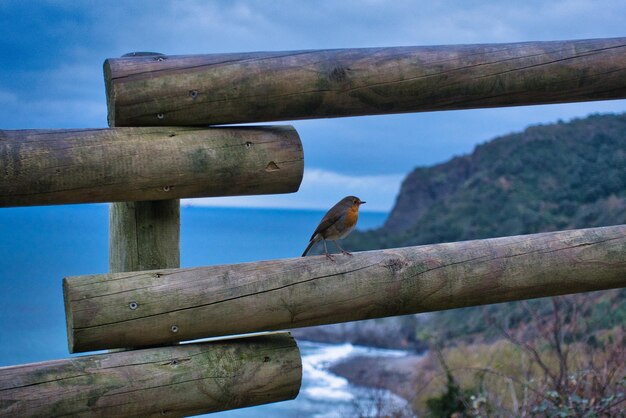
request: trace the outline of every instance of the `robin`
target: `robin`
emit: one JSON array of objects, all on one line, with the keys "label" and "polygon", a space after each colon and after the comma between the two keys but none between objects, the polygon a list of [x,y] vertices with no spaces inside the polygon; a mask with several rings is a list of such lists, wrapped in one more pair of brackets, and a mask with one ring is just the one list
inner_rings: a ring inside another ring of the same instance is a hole
[{"label": "robin", "polygon": [[348,256],[352,254],[345,250],[338,244],[337,240],[345,238],[355,227],[358,219],[359,206],[365,202],[354,196],[347,196],[332,207],[325,215],[315,230],[305,250],[302,255],[303,258],[317,241],[322,240],[324,244],[325,254],[329,259],[334,260],[327,250],[326,240],[332,240],[340,251]]}]

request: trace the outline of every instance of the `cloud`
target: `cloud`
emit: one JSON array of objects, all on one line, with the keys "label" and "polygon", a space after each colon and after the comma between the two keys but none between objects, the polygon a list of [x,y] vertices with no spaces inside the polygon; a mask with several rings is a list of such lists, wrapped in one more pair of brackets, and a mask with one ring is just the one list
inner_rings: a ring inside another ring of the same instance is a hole
[{"label": "cloud", "polygon": [[293,194],[279,195],[185,199],[182,205],[199,206],[284,208],[301,209],[319,209],[326,210],[342,198],[348,195],[355,195],[368,202],[362,210],[389,212],[392,207],[404,176],[404,174],[355,176],[348,175],[326,170],[313,168],[305,170],[303,180],[299,191]]},{"label": "cloud", "polygon": [[[564,39],[623,36],[623,17],[626,13],[626,3],[620,0],[603,1],[601,7],[595,0],[554,0],[549,2],[534,0],[523,2],[455,1],[417,2],[412,0],[380,1],[345,0],[322,0],[313,2],[248,0],[224,1],[184,0],[173,2],[138,0],[133,2],[113,1],[104,3],[80,2],[64,3],[45,1],[9,2],[4,11],[7,20],[0,20],[13,41],[27,37],[31,49],[44,42],[62,58],[72,48],[86,43],[96,47],[87,49],[94,55],[107,50],[114,56],[135,50],[154,50],[171,54],[206,53],[264,50],[410,45]],[[24,17],[28,17],[28,31],[24,26]],[[47,15],[55,21],[46,20]]]}]

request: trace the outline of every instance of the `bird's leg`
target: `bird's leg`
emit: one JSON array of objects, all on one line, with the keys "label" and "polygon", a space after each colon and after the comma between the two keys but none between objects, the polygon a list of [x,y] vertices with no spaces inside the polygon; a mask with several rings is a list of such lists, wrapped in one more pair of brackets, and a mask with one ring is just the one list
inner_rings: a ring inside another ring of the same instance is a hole
[{"label": "bird's leg", "polygon": [[333,241],[338,248],[341,252],[343,254],[352,256],[352,254],[346,250],[342,248],[336,240],[334,241]]},{"label": "bird's leg", "polygon": [[327,246],[325,238],[323,241],[325,252],[326,257],[332,261],[334,261],[334,259],[330,253],[328,251]]}]

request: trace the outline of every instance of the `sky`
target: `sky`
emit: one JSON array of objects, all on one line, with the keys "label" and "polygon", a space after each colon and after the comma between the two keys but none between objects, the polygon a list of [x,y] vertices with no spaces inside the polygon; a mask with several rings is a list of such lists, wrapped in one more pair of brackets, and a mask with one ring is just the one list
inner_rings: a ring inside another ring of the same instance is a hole
[{"label": "sky", "polygon": [[[134,51],[155,51],[171,55],[314,49],[515,42],[617,37],[626,35],[626,4],[623,0],[473,1],[344,0],[340,1],[202,1],[198,0],[162,1],[40,1],[0,0],[0,129],[69,128],[107,127],[106,106],[102,69],[103,60]],[[305,155],[305,172],[300,192],[288,195],[195,199],[182,203],[189,205],[284,207],[326,209],[346,194],[354,194],[369,202],[364,210],[388,211],[392,207],[402,179],[415,167],[432,165],[469,152],[478,144],[498,136],[522,130],[529,125],[567,120],[589,114],[626,111],[626,100],[479,110],[470,110],[280,122],[294,125],[301,136]]]}]

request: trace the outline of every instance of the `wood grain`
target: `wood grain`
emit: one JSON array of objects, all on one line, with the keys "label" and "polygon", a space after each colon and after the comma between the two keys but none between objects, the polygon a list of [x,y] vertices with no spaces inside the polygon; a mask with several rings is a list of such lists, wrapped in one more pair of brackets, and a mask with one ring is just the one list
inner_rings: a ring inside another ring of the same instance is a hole
[{"label": "wood grain", "polygon": [[218,54],[211,55],[126,57],[107,59],[104,64],[109,123],[119,126],[186,125],[235,123],[446,110],[544,104],[626,98],[626,38],[496,44],[431,46]]},{"label": "wood grain", "polygon": [[0,417],[54,417],[61,416],[84,417],[176,417],[200,414],[292,399],[297,396],[301,383],[302,369],[299,351],[294,340],[287,332],[230,340],[102,354],[0,368]]},{"label": "wood grain", "polygon": [[303,175],[303,152],[298,133],[291,127],[263,127],[215,128],[164,127],[150,128],[119,128],[84,130],[32,130],[0,131],[0,207],[99,202],[159,200],[195,197],[288,193],[297,191]]},{"label": "wood grain", "polygon": [[180,208],[178,200],[164,200],[160,201],[134,202],[119,202],[111,205],[109,217],[109,272],[117,272],[147,270],[162,268],[175,268],[180,266],[180,253],[179,249],[180,235]]},{"label": "wood grain", "polygon": [[[266,261],[231,265],[70,277],[64,279],[64,294],[71,352],[129,346],[142,346],[204,337],[283,329],[407,314],[597,290],[626,286],[626,225],[373,251],[335,256],[335,263],[323,256]],[[177,325],[177,332],[170,331],[173,325]],[[137,309],[128,308],[134,302]]]}]

